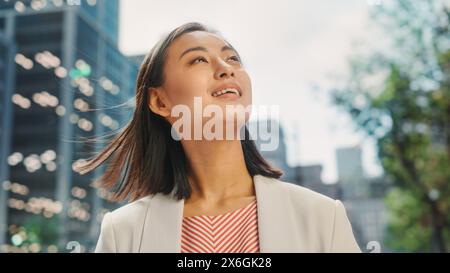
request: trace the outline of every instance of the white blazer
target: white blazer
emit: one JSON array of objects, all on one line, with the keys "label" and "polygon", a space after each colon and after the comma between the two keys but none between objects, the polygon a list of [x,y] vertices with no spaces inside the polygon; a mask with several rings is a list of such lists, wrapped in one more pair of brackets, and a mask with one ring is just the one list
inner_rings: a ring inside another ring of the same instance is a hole
[{"label": "white blazer", "polygon": [[[300,186],[256,174],[253,178],[255,187],[257,206],[257,214],[260,249],[261,253],[274,252],[361,252],[354,237],[351,226],[342,203]],[[183,215],[184,199],[178,200],[170,195],[160,194],[155,194],[137,200],[106,214],[103,219],[101,226],[101,230],[95,252],[157,252],[180,253],[181,230]]]}]

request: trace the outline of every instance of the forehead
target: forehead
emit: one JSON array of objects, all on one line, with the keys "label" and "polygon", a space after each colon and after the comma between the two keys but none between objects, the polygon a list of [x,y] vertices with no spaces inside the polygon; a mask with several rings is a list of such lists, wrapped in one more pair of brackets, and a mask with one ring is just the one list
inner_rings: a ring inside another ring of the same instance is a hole
[{"label": "forehead", "polygon": [[175,40],[171,45],[168,51],[170,56],[177,58],[182,54],[185,50],[193,47],[202,46],[208,49],[215,50],[215,49],[219,50],[225,45],[229,45],[222,37],[216,34],[203,31],[196,31],[184,34]]}]

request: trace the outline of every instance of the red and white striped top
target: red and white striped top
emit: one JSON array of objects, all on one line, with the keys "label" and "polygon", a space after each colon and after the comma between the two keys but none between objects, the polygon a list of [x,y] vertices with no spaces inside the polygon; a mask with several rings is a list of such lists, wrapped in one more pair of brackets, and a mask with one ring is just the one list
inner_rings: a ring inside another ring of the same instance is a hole
[{"label": "red and white striped top", "polygon": [[181,243],[181,253],[259,253],[259,243],[257,219],[257,203],[255,199],[253,202],[246,206],[241,208],[224,214],[212,216],[202,215],[197,216],[183,217]]}]

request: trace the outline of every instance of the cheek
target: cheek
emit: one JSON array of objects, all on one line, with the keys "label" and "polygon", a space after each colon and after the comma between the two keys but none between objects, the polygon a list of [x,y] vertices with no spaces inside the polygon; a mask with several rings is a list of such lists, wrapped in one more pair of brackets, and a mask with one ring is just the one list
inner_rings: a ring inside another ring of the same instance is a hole
[{"label": "cheek", "polygon": [[249,76],[246,72],[243,72],[243,73],[239,75],[239,79],[238,79],[242,86],[243,92],[243,104],[248,105],[252,103],[252,87],[251,80]]},{"label": "cheek", "polygon": [[190,106],[194,104],[193,103],[194,97],[202,97],[204,101],[206,98],[208,85],[207,78],[203,75],[198,74],[200,73],[179,73],[173,77],[168,88],[168,95],[170,100],[173,105],[177,105],[181,104]]}]

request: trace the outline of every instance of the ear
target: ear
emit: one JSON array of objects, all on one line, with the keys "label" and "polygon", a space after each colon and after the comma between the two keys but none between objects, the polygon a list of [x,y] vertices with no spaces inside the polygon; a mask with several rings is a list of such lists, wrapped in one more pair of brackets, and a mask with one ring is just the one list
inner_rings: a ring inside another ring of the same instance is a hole
[{"label": "ear", "polygon": [[162,89],[158,88],[150,88],[147,90],[148,94],[148,99],[147,104],[151,111],[161,116],[166,117],[170,116],[171,110],[168,103],[167,99]]}]

